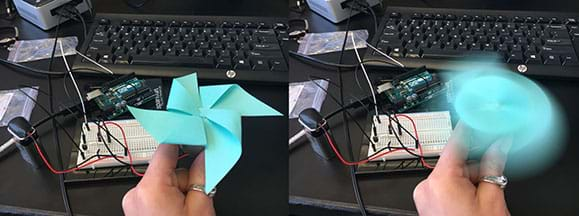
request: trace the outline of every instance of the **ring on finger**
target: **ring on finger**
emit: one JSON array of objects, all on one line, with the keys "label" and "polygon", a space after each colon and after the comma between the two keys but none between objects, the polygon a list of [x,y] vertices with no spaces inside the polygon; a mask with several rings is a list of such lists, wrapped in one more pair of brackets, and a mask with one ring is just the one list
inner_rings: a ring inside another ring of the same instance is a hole
[{"label": "ring on finger", "polygon": [[216,188],[213,188],[210,192],[206,193],[205,192],[205,185],[203,184],[193,184],[189,185],[187,190],[188,192],[193,191],[201,192],[202,193],[206,195],[211,198],[215,196],[216,192]]}]

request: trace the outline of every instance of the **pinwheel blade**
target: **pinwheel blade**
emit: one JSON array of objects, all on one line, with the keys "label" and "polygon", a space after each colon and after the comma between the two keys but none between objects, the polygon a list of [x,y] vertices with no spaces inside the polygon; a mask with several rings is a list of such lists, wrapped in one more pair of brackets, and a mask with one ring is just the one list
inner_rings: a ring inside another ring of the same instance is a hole
[{"label": "pinwheel blade", "polygon": [[189,114],[193,115],[197,115],[199,111],[197,110],[202,106],[201,101],[199,93],[199,89],[197,81],[197,75],[194,73],[189,75],[174,79],[171,87],[170,94],[167,105],[167,109],[170,111],[175,111]]},{"label": "pinwheel blade", "polygon": [[[209,119],[205,119],[205,123],[208,143],[205,150],[205,169],[206,173],[205,192],[207,193],[213,189],[225,176],[233,167],[239,159],[241,155],[242,149],[241,141],[232,133],[228,129]],[[237,118],[240,125],[240,117]]]},{"label": "pinwheel blade", "polygon": [[[247,92],[238,85],[234,84],[232,85],[224,85],[204,86],[200,88],[201,97],[204,102],[206,101],[209,103],[203,106],[207,108],[218,109],[235,110],[243,116],[282,116],[282,114],[256,98]],[[224,93],[223,89],[228,89]],[[221,95],[217,99],[216,95]],[[204,98],[211,98],[207,99]]]},{"label": "pinwheel blade", "polygon": [[158,142],[164,144],[198,145],[202,146],[207,144],[206,134],[202,118],[198,116],[193,116],[184,114],[165,111],[140,109],[139,108],[129,107],[129,110],[137,120],[142,127]]}]

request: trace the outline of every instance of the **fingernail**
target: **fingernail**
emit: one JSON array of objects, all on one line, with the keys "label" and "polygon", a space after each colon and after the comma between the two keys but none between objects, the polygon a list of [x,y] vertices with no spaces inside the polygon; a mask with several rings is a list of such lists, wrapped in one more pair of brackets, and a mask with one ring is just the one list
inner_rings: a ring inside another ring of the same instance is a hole
[{"label": "fingernail", "polygon": [[499,149],[503,154],[507,154],[510,150],[513,141],[512,136],[506,136],[508,137],[501,138],[499,141]]}]

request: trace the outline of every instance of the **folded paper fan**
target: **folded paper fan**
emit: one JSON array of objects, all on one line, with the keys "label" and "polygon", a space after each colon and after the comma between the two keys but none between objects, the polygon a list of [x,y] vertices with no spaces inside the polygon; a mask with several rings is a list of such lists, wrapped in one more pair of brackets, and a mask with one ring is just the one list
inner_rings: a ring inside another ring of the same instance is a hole
[{"label": "folded paper fan", "polygon": [[167,105],[167,110],[149,110],[129,107],[129,110],[145,130],[159,143],[166,144],[205,146],[205,193],[209,193],[226,175],[240,158],[242,149],[241,140],[242,129],[241,124],[241,117],[274,116],[281,116],[282,114],[254,97],[237,84],[217,85],[198,87],[197,75],[194,73],[189,75],[174,79],[171,88]]}]

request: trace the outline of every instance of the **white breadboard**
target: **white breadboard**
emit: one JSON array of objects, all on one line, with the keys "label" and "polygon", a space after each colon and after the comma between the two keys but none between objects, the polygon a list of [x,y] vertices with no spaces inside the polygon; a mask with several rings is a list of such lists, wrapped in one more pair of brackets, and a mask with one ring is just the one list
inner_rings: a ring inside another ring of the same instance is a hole
[{"label": "white breadboard", "polygon": [[[153,137],[147,133],[143,127],[135,120],[120,120],[116,121],[110,121],[117,123],[123,128],[126,135],[127,141],[132,157],[133,164],[147,164],[152,157],[159,144],[155,141]],[[86,138],[86,150],[83,150],[86,159],[99,152],[100,155],[110,155],[103,142],[99,142],[97,134],[99,130],[97,125],[93,123],[89,123],[89,131],[84,126],[83,128]],[[106,132],[101,129],[101,133],[104,140],[115,155],[122,156],[124,157],[119,160],[129,163],[129,158],[125,153],[124,148],[111,137],[111,142],[108,142]],[[87,169],[107,167],[124,166],[113,158],[105,159],[84,168]],[[111,134],[120,141],[123,142],[123,137],[120,129],[113,125],[107,123],[107,127]],[[77,158],[77,164],[78,164],[85,160],[79,156]],[[81,138],[81,150],[83,145],[85,145],[84,141]]]},{"label": "white breadboard", "polygon": [[[412,118],[416,125],[418,133],[418,138],[422,147],[423,155],[427,157],[430,156],[439,156],[448,141],[452,131],[452,126],[449,111],[433,112],[415,113],[403,114]],[[399,134],[398,125],[393,121],[390,122],[387,115],[379,115],[381,124],[377,122],[375,118],[374,122],[376,126],[376,134],[372,130],[372,137],[377,136],[379,141],[375,143],[377,151],[387,146],[390,141],[390,147],[402,147],[393,133],[397,133],[403,144],[408,148],[416,148],[415,140],[402,129],[402,134]],[[379,158],[375,159],[376,161],[384,159],[410,159],[416,157],[405,151],[396,151]],[[410,120],[406,118],[398,116],[398,120],[404,128],[405,128],[414,136],[414,129]],[[368,156],[374,154],[374,150],[370,147],[368,151]],[[392,132],[387,126],[392,123]],[[419,154],[417,149],[414,153]]]}]

